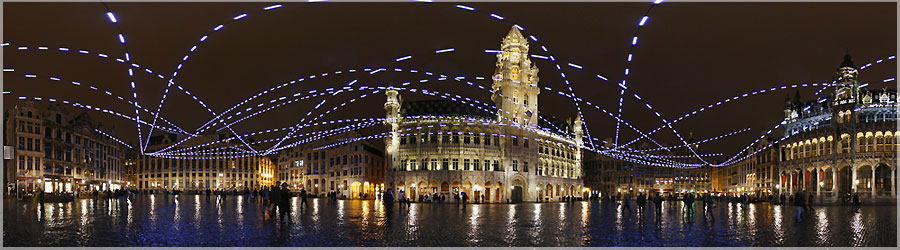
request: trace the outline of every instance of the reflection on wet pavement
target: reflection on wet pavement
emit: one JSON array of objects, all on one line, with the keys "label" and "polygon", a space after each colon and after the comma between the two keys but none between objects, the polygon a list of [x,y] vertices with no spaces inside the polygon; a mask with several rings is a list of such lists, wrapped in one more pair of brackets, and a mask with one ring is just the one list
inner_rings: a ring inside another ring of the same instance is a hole
[{"label": "reflection on wet pavement", "polygon": [[454,204],[412,204],[408,207],[395,204],[389,210],[377,201],[310,199],[308,208],[300,209],[300,201],[294,197],[291,206],[293,212],[288,219],[280,220],[258,200],[240,196],[223,200],[194,195],[169,196],[157,195],[139,195],[133,199],[105,200],[83,199],[68,203],[46,203],[43,208],[34,203],[5,199],[4,204],[4,246],[348,246],[786,246],[896,246],[896,206],[864,206],[859,213],[853,213],[848,206],[819,206],[800,223],[794,220],[795,207],[764,204],[735,204],[719,203],[719,207],[707,211],[698,203],[693,214],[684,214],[680,203],[664,203],[659,215],[651,204],[642,213],[633,207],[633,213],[614,204],[601,202],[500,204],[470,204],[464,209]]}]

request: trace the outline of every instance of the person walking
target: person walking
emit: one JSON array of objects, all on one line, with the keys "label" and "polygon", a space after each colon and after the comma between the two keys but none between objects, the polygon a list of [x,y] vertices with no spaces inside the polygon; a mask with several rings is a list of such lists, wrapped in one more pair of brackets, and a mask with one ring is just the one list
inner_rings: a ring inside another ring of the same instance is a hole
[{"label": "person walking", "polygon": [[277,181],[275,186],[272,187],[270,191],[269,199],[271,206],[271,215],[273,219],[274,219],[276,215],[276,211],[278,210],[280,203],[281,199],[281,195],[280,186],[281,182]]},{"label": "person walking", "polygon": [[623,206],[624,204],[624,209],[626,209],[630,212],[628,213],[632,213],[632,210],[630,204],[630,198],[628,194],[627,193],[623,196],[622,200]]},{"label": "person walking", "polygon": [[287,216],[289,222],[291,218],[290,212],[291,214],[290,203],[291,194],[286,182],[281,184],[282,185],[280,191],[281,192],[280,197],[280,201],[278,205],[280,206],[279,211],[280,209],[280,218],[285,218],[283,217]]},{"label": "person walking", "polygon": [[685,195],[684,200],[685,206],[684,213],[688,215],[693,215],[694,211],[693,205],[695,198],[694,200],[694,195],[691,193],[687,193],[689,194]]},{"label": "person walking", "polygon": [[305,205],[308,209],[308,205],[307,200],[308,195],[305,189],[301,189],[300,195],[301,203],[299,207],[302,211]]},{"label": "person walking", "polygon": [[658,192],[656,194],[653,198],[653,202],[655,206],[656,212],[657,215],[661,214],[662,203],[663,199]]},{"label": "person walking", "polygon": [[805,208],[807,213],[810,214],[814,211],[812,207],[812,204],[814,200],[814,195],[810,192],[806,191],[807,193],[808,198],[806,203],[806,207]]},{"label": "person walking", "polygon": [[796,209],[795,217],[797,221],[798,222],[802,222],[803,217],[805,208],[804,204],[806,200],[804,198],[802,194],[803,194],[803,189],[801,188],[795,195],[794,202]]},{"label": "person walking", "polygon": [[39,188],[37,191],[38,191],[38,202],[41,210],[43,211],[44,207],[44,192],[43,190]]},{"label": "person walking", "polygon": [[858,193],[853,193],[852,197],[852,201],[854,213],[858,213],[860,208],[861,208],[861,203],[859,198]]},{"label": "person walking", "polygon": [[461,196],[463,207],[463,209],[465,209],[467,204],[468,195],[463,191],[461,192]]},{"label": "person walking", "polygon": [[639,193],[637,197],[637,209],[639,213],[641,213],[643,212],[643,208],[646,203],[646,200],[643,193]]}]

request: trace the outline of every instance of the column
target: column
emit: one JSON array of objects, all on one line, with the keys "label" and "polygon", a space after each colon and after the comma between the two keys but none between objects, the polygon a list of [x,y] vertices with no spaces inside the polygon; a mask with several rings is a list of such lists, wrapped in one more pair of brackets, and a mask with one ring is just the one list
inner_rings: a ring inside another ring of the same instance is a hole
[{"label": "column", "polygon": [[857,190],[858,181],[857,178],[857,168],[855,164],[851,164],[851,188],[851,193],[855,193]]},{"label": "column", "polygon": [[871,172],[870,184],[871,188],[871,197],[874,198],[875,196],[875,187],[876,189],[875,180],[875,167],[871,167],[872,171]]},{"label": "column", "polygon": [[816,197],[820,199],[821,199],[821,188],[823,186],[818,183],[824,183],[822,179],[823,174],[820,175],[820,171],[821,171],[820,167],[816,167],[815,170],[815,175],[817,183],[813,184],[816,186]]},{"label": "column", "polygon": [[892,198],[896,197],[896,192],[895,175],[896,169],[893,169],[892,167],[891,174],[891,194]]},{"label": "column", "polygon": [[792,194],[794,193],[793,189],[794,183],[794,175],[793,170],[788,177],[789,189],[789,193]]},{"label": "column", "polygon": [[831,167],[833,175],[832,186],[832,194],[833,198],[837,198],[840,197],[840,194],[838,190],[838,168],[835,167],[837,166],[832,165]]}]

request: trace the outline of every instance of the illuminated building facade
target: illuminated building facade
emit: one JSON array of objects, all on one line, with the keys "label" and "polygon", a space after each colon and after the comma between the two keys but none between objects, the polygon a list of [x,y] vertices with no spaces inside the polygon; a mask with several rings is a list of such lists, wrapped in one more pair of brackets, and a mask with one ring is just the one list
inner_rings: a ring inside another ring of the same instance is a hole
[{"label": "illuminated building facade", "polygon": [[[639,193],[651,193],[660,192],[664,194],[673,193],[685,193],[689,192],[702,193],[713,191],[711,176],[713,169],[709,167],[689,168],[691,169],[655,166],[631,162],[594,153],[586,153],[585,164],[585,186],[589,188],[593,195],[614,195],[618,193],[628,193],[633,196]],[[670,151],[652,149],[649,145],[643,143],[629,151],[653,155],[657,158],[683,158],[692,157],[689,150],[681,148]],[[615,147],[609,142],[613,138],[607,138],[605,148]],[[699,152],[699,148],[694,143],[694,150]],[[689,160],[688,163],[697,163]],[[692,138],[688,143],[693,143]]]},{"label": "illuminated building facade", "polygon": [[[332,136],[286,149],[282,150],[279,155],[279,180],[286,182],[295,192],[305,188],[309,194],[323,195],[332,192],[336,192],[343,197],[354,199],[375,199],[376,195],[383,190],[385,164],[383,151],[369,140],[358,140],[348,141]],[[339,138],[356,138],[362,135],[357,131],[347,131]]]},{"label": "illuminated building facade", "polygon": [[[837,70],[834,92],[830,96],[803,102],[798,92],[793,99],[787,98],[782,125],[786,139],[767,147],[774,139],[767,138],[747,150],[747,158],[735,164],[716,169],[716,189],[723,192],[742,193],[762,195],[768,194],[793,193],[803,189],[809,191],[817,197],[833,199],[851,192],[856,192],[865,198],[886,198],[895,197],[897,153],[897,94],[895,89],[866,90],[867,83],[860,84],[857,79],[858,72],[848,54]],[[750,156],[748,152],[758,152],[754,155]]]},{"label": "illuminated building facade", "polygon": [[528,42],[518,29],[512,28],[501,44],[493,80],[493,101],[498,110],[479,109],[453,100],[403,102],[397,90],[389,89],[385,106],[387,117],[385,123],[391,132],[385,140],[388,164],[385,185],[397,194],[401,191],[412,200],[426,194],[439,194],[451,197],[460,191],[466,191],[471,201],[483,195],[486,202],[555,201],[564,196],[583,197],[581,148],[582,125],[580,119],[566,123],[547,117],[538,117],[538,70],[528,58]]},{"label": "illuminated building facade", "polygon": [[[141,156],[137,159],[135,175],[137,189],[148,190],[174,189],[186,191],[198,191],[208,189],[242,189],[246,187],[252,189],[273,185],[277,177],[275,163],[267,157],[261,156],[250,156],[238,157],[231,153],[220,153],[207,146],[198,147],[199,145],[223,140],[227,136],[212,134],[199,136],[175,146],[176,142],[184,139],[185,135],[167,134],[151,136],[146,152],[154,152],[172,146],[173,151],[187,148],[196,147],[192,150],[207,150],[202,156],[165,156],[157,157],[145,155]],[[226,141],[218,144],[230,144],[243,147],[245,145]]]},{"label": "illuminated building facade", "polygon": [[124,153],[127,148],[98,131],[102,129],[101,125],[94,126],[86,112],[73,117],[58,104],[52,104],[46,109],[38,109],[31,101],[10,108],[7,113],[6,138],[14,143],[15,153],[14,158],[10,162],[15,170],[7,173],[12,173],[19,193],[32,193],[41,188],[45,192],[77,194],[98,190],[118,189],[126,186]]},{"label": "illuminated building facade", "polygon": [[834,197],[851,192],[857,192],[863,197],[896,197],[895,187],[897,160],[897,89],[868,90],[864,88],[869,84],[857,82],[858,71],[847,54],[836,73],[836,87],[831,96],[801,103],[799,94],[792,100],[786,102],[784,126],[785,135],[790,137],[777,145],[780,157],[777,185],[778,192],[795,192],[801,188],[811,191],[818,197]]}]

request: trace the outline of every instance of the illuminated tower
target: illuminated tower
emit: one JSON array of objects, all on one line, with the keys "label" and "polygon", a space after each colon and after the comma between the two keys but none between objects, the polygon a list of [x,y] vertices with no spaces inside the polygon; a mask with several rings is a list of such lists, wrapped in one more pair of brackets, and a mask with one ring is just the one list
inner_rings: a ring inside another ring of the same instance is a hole
[{"label": "illuminated tower", "polygon": [[[851,189],[854,193],[858,187],[855,182],[857,179],[857,167],[855,162],[855,158],[857,146],[857,120],[858,86],[857,77],[858,72],[853,63],[849,54],[846,54],[836,73],[837,82],[832,103],[832,124],[835,129],[833,136],[840,139],[834,141],[833,149],[838,150],[849,147],[851,163]],[[832,154],[834,156],[832,164],[837,162],[836,154]],[[841,153],[836,150],[835,153]]]},{"label": "illuminated tower", "polygon": [[501,52],[497,54],[496,68],[493,77],[493,91],[492,100],[498,108],[498,119],[503,122],[528,126],[537,126],[538,95],[540,91],[538,85],[539,79],[537,75],[539,70],[533,65],[528,56],[529,45],[526,39],[516,27],[512,27],[508,34],[501,42]]},{"label": "illuminated tower", "polygon": [[402,103],[401,97],[395,89],[389,89],[385,92],[388,98],[384,106],[386,113],[385,125],[387,125],[390,130],[390,136],[385,138],[385,146],[386,150],[385,161],[386,161],[385,168],[385,183],[392,183],[388,185],[393,186],[393,175],[391,170],[395,167],[395,163],[398,162],[397,156],[399,141],[399,120],[401,101]]},{"label": "illuminated tower", "polygon": [[[582,152],[581,148],[583,147],[583,137],[582,139],[583,132],[583,128],[582,130],[583,123],[580,116],[576,116],[574,123],[574,128],[573,133],[574,131],[576,145],[577,149],[575,155],[575,162],[582,162]],[[575,164],[575,174],[578,179],[583,177],[582,169],[581,168],[581,164]]]}]

